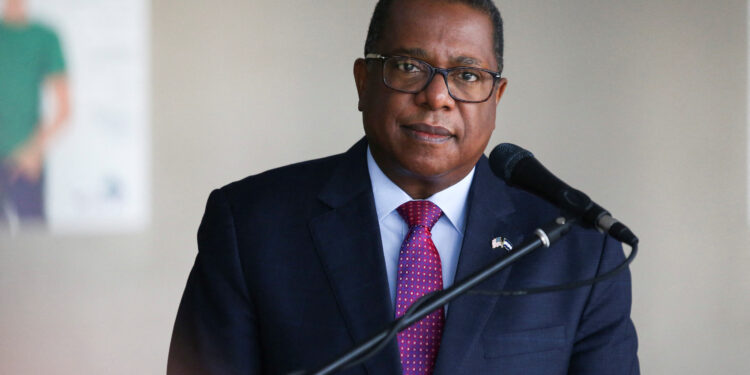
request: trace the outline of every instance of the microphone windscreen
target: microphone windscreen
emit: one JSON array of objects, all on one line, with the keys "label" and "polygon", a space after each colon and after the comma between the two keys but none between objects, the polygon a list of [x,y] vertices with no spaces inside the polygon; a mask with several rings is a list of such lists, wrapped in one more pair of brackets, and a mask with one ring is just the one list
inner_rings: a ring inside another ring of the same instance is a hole
[{"label": "microphone windscreen", "polygon": [[490,154],[489,161],[492,171],[506,182],[511,183],[511,176],[518,162],[527,158],[533,158],[533,154],[531,152],[511,143],[501,143],[493,149],[493,150]]}]

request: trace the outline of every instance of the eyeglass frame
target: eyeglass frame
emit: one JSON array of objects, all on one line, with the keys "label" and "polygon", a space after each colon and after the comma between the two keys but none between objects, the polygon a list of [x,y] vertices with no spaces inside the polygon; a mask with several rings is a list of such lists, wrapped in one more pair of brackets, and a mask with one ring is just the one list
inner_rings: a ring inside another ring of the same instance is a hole
[{"label": "eyeglass frame", "polygon": [[[376,60],[381,62],[384,69],[385,65],[385,61],[390,58],[397,57],[412,59],[422,63],[429,68],[429,72],[428,79],[422,88],[415,91],[411,91],[394,88],[387,83],[383,69],[381,73],[383,82],[385,86],[396,91],[411,94],[415,94],[420,92],[427,88],[434,78],[437,72],[443,76],[449,96],[456,101],[467,103],[482,103],[487,101],[495,90],[497,83],[501,78],[501,71],[494,71],[477,67],[461,66],[449,68],[441,68],[435,67],[423,60],[409,56],[393,55],[391,56],[374,53],[369,53],[364,56],[365,61],[371,61]],[[467,68],[479,70],[490,74],[493,78],[493,85],[487,97],[482,100],[477,101],[473,101],[456,98],[451,91],[448,82],[448,74],[453,71]]]}]

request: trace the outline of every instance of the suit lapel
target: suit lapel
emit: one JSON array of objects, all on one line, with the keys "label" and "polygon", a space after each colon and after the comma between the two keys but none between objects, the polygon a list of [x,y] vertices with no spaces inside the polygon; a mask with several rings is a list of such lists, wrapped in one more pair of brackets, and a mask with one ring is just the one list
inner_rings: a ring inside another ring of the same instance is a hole
[{"label": "suit lapel", "polygon": [[[468,200],[468,215],[465,234],[455,276],[456,282],[461,281],[476,271],[486,266],[503,255],[506,251],[499,249],[492,249],[491,239],[500,236],[510,239],[512,244],[519,245],[522,233],[511,223],[510,216],[515,210],[511,200],[506,191],[506,186],[490,171],[486,157],[482,157],[477,165]],[[450,303],[434,374],[458,374],[462,362],[469,350],[477,350],[475,346],[485,324],[496,304],[498,296],[462,295]],[[508,267],[476,287],[476,289],[501,290],[512,268]]]},{"label": "suit lapel", "polygon": [[[393,317],[379,229],[366,162],[366,142],[362,139],[346,153],[343,161],[335,171],[318,198],[332,209],[310,220],[310,228],[314,243],[336,298],[352,341],[352,345],[362,342],[383,328]],[[364,364],[370,374],[401,373],[398,349],[394,342]]]}]

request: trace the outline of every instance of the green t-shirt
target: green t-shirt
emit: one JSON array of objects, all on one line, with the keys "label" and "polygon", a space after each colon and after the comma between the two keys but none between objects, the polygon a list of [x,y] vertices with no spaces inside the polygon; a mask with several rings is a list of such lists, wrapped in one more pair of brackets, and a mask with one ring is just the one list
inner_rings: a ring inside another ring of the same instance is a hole
[{"label": "green t-shirt", "polygon": [[8,155],[11,151],[29,138],[34,131],[40,118],[40,95],[45,78],[53,74],[62,73],[66,68],[59,40],[53,31],[41,25],[32,23],[22,24],[10,24],[0,20],[0,159]]}]

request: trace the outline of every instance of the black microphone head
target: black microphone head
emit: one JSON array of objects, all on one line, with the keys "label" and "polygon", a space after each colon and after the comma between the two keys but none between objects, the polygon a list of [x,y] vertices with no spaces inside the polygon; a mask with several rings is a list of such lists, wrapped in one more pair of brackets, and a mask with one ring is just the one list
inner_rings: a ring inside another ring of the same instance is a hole
[{"label": "black microphone head", "polygon": [[511,183],[511,176],[518,162],[527,158],[533,158],[533,154],[531,152],[511,143],[501,143],[493,149],[493,150],[490,154],[489,161],[492,171],[506,182]]}]

